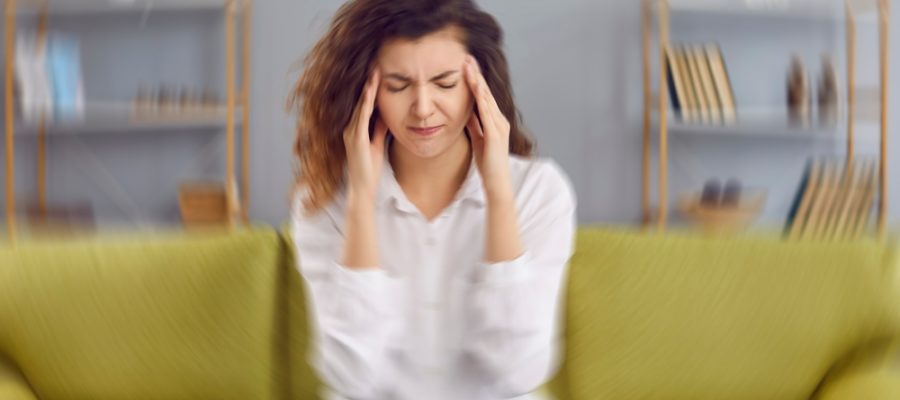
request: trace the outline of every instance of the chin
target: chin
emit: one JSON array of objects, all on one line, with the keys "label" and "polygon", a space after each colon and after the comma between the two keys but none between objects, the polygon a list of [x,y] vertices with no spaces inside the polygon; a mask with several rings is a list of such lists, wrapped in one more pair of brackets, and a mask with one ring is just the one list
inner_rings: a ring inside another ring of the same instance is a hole
[{"label": "chin", "polygon": [[427,140],[422,140],[418,138],[409,136],[402,138],[395,137],[395,143],[403,147],[409,153],[421,159],[429,159],[434,158],[444,153],[454,145],[454,139],[447,137],[434,137]]}]

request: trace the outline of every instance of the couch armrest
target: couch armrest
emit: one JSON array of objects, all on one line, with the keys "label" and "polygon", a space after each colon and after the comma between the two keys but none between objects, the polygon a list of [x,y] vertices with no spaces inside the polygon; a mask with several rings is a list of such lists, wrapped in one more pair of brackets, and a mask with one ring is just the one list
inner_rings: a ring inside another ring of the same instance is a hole
[{"label": "couch armrest", "polygon": [[900,337],[873,343],[848,357],[829,372],[816,394],[814,400],[887,399],[900,399]]},{"label": "couch armrest", "polygon": [[33,392],[22,374],[10,363],[0,357],[0,399],[9,400],[38,400],[38,397]]}]

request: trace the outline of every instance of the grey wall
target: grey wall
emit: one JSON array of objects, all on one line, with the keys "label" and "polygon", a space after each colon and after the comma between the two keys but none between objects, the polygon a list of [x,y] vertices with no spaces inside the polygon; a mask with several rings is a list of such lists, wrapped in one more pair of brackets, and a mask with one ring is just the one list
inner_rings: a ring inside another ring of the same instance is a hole
[{"label": "grey wall", "polygon": [[[481,0],[482,6],[496,16],[506,31],[506,45],[518,105],[538,144],[539,154],[556,159],[569,174],[579,197],[579,217],[582,222],[633,223],[639,219],[641,171],[641,48],[639,3],[626,0]],[[268,0],[255,2],[251,83],[251,218],[278,225],[287,218],[287,199],[292,177],[293,120],[285,111],[285,100],[298,72],[291,69],[322,33],[340,2],[332,0]],[[86,35],[87,80],[92,93],[112,98],[127,98],[141,80],[195,81],[221,85],[224,80],[221,59],[221,21],[195,16],[152,19],[139,32],[135,20],[76,22],[66,28]],[[829,49],[843,59],[842,24],[817,24],[728,20],[691,19],[689,15],[672,22],[673,36],[682,41],[721,41],[739,104],[765,107],[782,105],[784,77],[790,52],[799,51],[809,63],[813,79],[818,71],[818,54]],[[748,185],[770,190],[764,221],[777,225],[783,220],[808,155],[843,152],[843,141],[719,137],[680,135],[671,137],[671,194],[697,189],[708,177],[740,177]],[[82,140],[113,171],[127,193],[150,218],[176,219],[175,191],[178,180],[220,176],[224,161],[219,158],[224,136],[212,131],[162,137],[127,138],[102,136]],[[50,181],[60,198],[99,197],[97,208],[113,209],[111,219],[125,216],[108,194],[98,194],[101,179],[84,166],[84,158],[61,138],[51,149],[51,157],[61,154],[51,167]],[[875,25],[860,26],[859,83],[877,84]],[[34,191],[29,142],[21,140],[19,188],[24,192]],[[900,213],[900,188],[896,179],[891,186],[891,220],[896,222]],[[893,29],[891,44],[891,65],[899,65],[900,28]],[[898,99],[900,80],[892,80],[890,110],[900,110]],[[900,141],[892,140],[890,171],[897,171]],[[859,133],[873,138],[874,126],[862,124]],[[860,146],[871,152],[876,150],[872,139]],[[125,65],[127,69],[103,69],[102,65]],[[889,127],[896,127],[898,122],[891,111]],[[141,73],[136,79],[128,71]]]},{"label": "grey wall", "polygon": [[[554,2],[536,0],[482,1],[482,6],[495,15],[507,33],[507,49],[516,97],[528,128],[537,139],[539,154],[556,159],[570,175],[580,198],[580,218],[585,221],[634,222],[639,212],[640,169],[638,128],[640,97],[638,9],[618,3],[577,0]],[[255,136],[253,165],[255,170],[266,169],[266,174],[255,173],[253,215],[270,222],[285,219],[285,184],[291,180],[286,156],[290,151],[292,123],[283,114],[282,101],[296,75],[286,75],[287,65],[301,56],[324,31],[339,2],[332,1],[274,1],[257,5],[257,19],[266,23],[257,26],[254,72],[254,113],[252,125]]]},{"label": "grey wall", "polygon": [[[582,222],[633,223],[639,219],[641,171],[641,112],[642,102],[640,12],[638,2],[623,0],[607,1],[573,0],[554,1],[528,0],[483,0],[480,4],[498,18],[506,33],[506,45],[518,105],[538,143],[539,154],[556,159],[570,175],[579,197],[579,217]],[[255,71],[254,149],[256,169],[265,168],[268,174],[255,173],[253,216],[272,222],[284,219],[284,183],[290,180],[285,156],[289,151],[291,126],[279,108],[294,75],[284,75],[288,64],[306,51],[323,31],[338,1],[274,1],[258,5],[256,17],[268,19],[255,33],[257,43]],[[815,22],[803,18],[763,20],[733,17],[716,21],[684,13],[672,21],[673,40],[688,42],[721,42],[739,105],[759,109],[781,108],[784,100],[784,79],[791,53],[799,53],[807,63],[811,79],[817,79],[820,53],[832,52],[844,70],[843,22]],[[670,137],[670,196],[699,189],[707,178],[739,178],[748,186],[767,189],[769,197],[761,223],[777,226],[783,222],[809,156],[844,153],[845,141],[792,138],[725,137],[704,135],[679,135]],[[877,32],[873,18],[859,23],[858,84],[877,85]],[[869,122],[858,124],[859,153],[875,154],[877,127]],[[895,182],[890,188],[891,220],[896,222],[900,213],[900,189]],[[891,141],[889,170],[897,171],[900,143]],[[891,110],[898,109],[896,78],[891,86]],[[898,39],[891,40],[891,63],[896,66]],[[888,127],[897,126],[892,111]],[[900,29],[894,29],[891,37],[900,38]],[[655,183],[657,164],[654,158],[653,175]]]}]

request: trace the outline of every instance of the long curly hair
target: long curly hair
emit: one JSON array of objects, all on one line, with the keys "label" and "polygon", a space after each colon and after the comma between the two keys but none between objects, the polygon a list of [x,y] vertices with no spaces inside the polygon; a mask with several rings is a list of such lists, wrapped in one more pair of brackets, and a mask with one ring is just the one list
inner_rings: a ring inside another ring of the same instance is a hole
[{"label": "long curly hair", "polygon": [[531,156],[535,145],[522,129],[521,119],[514,103],[507,62],[502,49],[503,33],[495,19],[476,5],[473,0],[351,0],[343,5],[334,16],[329,29],[304,59],[303,70],[288,99],[288,109],[296,111],[295,168],[295,189],[304,189],[303,206],[307,212],[314,212],[329,204],[344,183],[346,160],[343,132],[361,95],[370,67],[384,41],[395,38],[416,39],[450,26],[462,29],[466,49],[476,59],[501,111],[510,123],[509,153],[524,156]]}]

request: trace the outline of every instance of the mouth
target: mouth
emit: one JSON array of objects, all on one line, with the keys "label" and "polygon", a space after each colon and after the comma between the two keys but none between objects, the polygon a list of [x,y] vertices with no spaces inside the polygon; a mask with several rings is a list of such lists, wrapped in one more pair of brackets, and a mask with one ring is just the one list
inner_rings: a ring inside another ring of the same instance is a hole
[{"label": "mouth", "polygon": [[441,126],[427,127],[423,128],[415,127],[408,127],[409,130],[419,136],[430,136],[436,134],[443,126],[442,124]]}]

